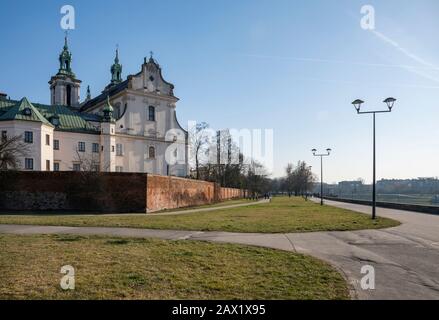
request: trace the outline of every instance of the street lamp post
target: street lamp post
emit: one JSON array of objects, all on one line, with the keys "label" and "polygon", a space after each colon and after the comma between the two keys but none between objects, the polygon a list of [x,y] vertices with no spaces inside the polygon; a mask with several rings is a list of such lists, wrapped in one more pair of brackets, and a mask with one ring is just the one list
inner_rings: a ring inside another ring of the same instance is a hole
[{"label": "street lamp post", "polygon": [[376,150],[375,125],[376,113],[387,113],[391,112],[393,107],[396,100],[395,98],[390,97],[382,101],[387,104],[388,110],[370,111],[360,111],[361,105],[365,102],[359,99],[352,102],[358,114],[373,114],[373,175],[372,196],[372,219],[376,219]]},{"label": "street lamp post", "polygon": [[323,200],[323,157],[328,156],[329,156],[332,150],[332,149],[329,148],[325,150],[328,152],[324,154],[316,154],[317,150],[315,149],[313,149],[311,150],[314,156],[320,157],[321,163],[321,190],[320,194],[321,202],[322,207],[324,203]]}]

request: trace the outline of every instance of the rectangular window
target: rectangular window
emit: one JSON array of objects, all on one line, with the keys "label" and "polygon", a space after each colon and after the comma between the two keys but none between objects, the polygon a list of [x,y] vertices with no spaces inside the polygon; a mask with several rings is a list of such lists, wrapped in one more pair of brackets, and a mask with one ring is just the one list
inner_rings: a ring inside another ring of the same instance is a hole
[{"label": "rectangular window", "polygon": [[92,152],[95,153],[99,153],[99,144],[97,143],[93,143],[92,146]]},{"label": "rectangular window", "polygon": [[123,156],[123,145],[121,144],[116,144],[116,155],[119,156]]},{"label": "rectangular window", "polygon": [[54,150],[59,150],[59,140],[54,140]]},{"label": "rectangular window", "polygon": [[116,172],[123,172],[123,167],[121,166],[116,166]]},{"label": "rectangular window", "polygon": [[154,159],[155,157],[155,148],[152,146],[150,146],[148,152],[148,156],[150,159]]},{"label": "rectangular window", "polygon": [[92,167],[92,171],[97,172],[101,171],[100,170],[100,168],[99,164],[93,164]]},{"label": "rectangular window", "polygon": [[46,134],[46,145],[49,146],[50,146],[50,135]]},{"label": "rectangular window", "polygon": [[155,121],[155,107],[153,106],[149,106],[148,109],[148,120],[151,121]]},{"label": "rectangular window", "polygon": [[81,152],[85,152],[85,142],[78,142],[78,151]]},{"label": "rectangular window", "polygon": [[120,116],[120,105],[116,105],[114,108],[113,117],[114,115],[115,119],[118,119]]},{"label": "rectangular window", "polygon": [[33,160],[32,158],[25,158],[25,169],[28,170],[32,170],[34,169]]},{"label": "rectangular window", "polygon": [[54,171],[60,171],[60,164],[56,162],[54,164]]},{"label": "rectangular window", "polygon": [[25,131],[25,135],[24,140],[26,143],[33,143],[33,132],[29,131]]},{"label": "rectangular window", "polygon": [[46,160],[46,171],[50,171],[50,160]]},{"label": "rectangular window", "polygon": [[80,171],[81,170],[80,165],[79,163],[74,163],[73,166],[73,171]]}]

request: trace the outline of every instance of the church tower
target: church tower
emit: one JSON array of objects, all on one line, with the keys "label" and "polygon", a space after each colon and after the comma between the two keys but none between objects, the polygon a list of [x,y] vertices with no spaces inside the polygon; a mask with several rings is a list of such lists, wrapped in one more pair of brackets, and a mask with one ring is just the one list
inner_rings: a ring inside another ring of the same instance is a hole
[{"label": "church tower", "polygon": [[113,64],[110,69],[111,73],[111,81],[105,88],[103,92],[107,91],[114,86],[121,83],[122,81],[122,66],[119,62],[119,52],[117,47],[116,51],[116,55]]},{"label": "church tower", "polygon": [[114,63],[111,68],[111,73],[112,77],[111,84],[112,85],[118,84],[122,82],[122,66],[123,65],[119,64],[119,58],[118,49],[116,49],[116,56],[114,62]]},{"label": "church tower", "polygon": [[110,103],[109,95],[107,96],[107,100],[103,110],[103,121],[101,124],[101,128],[100,143],[102,150],[100,160],[101,161],[100,166],[102,171],[111,172],[115,172],[116,154],[114,151],[115,145],[116,145],[115,128],[116,121],[113,116],[113,112],[114,110]]},{"label": "church tower", "polygon": [[52,80],[49,81],[51,93],[51,105],[64,105],[77,108],[79,107],[80,93],[80,87],[81,81],[77,79],[71,68],[72,56],[69,50],[68,45],[68,40],[66,35],[65,39],[65,43],[62,51],[59,57],[59,62],[60,66],[57,74],[50,79]]}]

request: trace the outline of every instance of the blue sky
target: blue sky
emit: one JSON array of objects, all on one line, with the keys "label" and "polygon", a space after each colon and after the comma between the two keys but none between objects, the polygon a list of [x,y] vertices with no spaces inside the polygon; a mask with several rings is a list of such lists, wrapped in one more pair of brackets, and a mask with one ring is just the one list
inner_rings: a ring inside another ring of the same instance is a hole
[{"label": "blue sky", "polygon": [[[110,80],[109,69],[114,57],[115,47],[118,43],[125,76],[138,72],[143,59],[151,50],[163,69],[164,78],[176,85],[175,94],[181,99],[177,106],[178,116],[183,124],[189,120],[206,121],[214,128],[274,128],[274,146],[275,176],[281,175],[287,163],[305,159],[318,172],[320,163],[309,152],[314,147],[320,149],[333,148],[333,155],[325,161],[325,179],[329,182],[360,178],[371,181],[372,119],[368,116],[358,116],[349,103],[357,97],[366,101],[365,108],[384,108],[383,99],[391,95],[398,99],[393,112],[377,116],[377,178],[406,178],[426,176],[439,176],[439,33],[439,2],[435,0],[403,1],[312,0],[308,1],[277,0],[159,1],[128,1],[2,1],[0,25],[0,90],[17,99],[26,96],[33,101],[49,103],[48,81],[58,68],[57,58],[63,43],[63,31],[59,26],[61,5],[70,4],[76,8],[76,30],[70,31],[70,47],[73,54],[73,70],[83,82],[83,96],[87,85],[91,85],[92,95],[97,95]],[[376,33],[360,28],[361,7],[367,4],[373,5],[376,11]]]}]

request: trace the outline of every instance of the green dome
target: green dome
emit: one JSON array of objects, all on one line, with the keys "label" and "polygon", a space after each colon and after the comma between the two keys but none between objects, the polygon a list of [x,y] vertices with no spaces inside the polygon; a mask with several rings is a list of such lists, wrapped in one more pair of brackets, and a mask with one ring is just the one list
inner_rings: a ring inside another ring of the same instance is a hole
[{"label": "green dome", "polygon": [[109,96],[107,96],[107,101],[105,106],[103,110],[103,118],[105,122],[114,122],[115,120],[113,117],[113,108],[110,103],[109,98]]},{"label": "green dome", "polygon": [[107,100],[105,106],[103,110],[105,112],[111,112],[111,114],[114,110],[110,103],[109,96],[107,96]]}]

